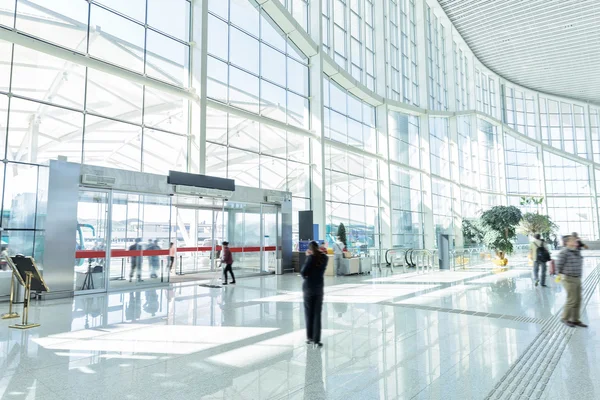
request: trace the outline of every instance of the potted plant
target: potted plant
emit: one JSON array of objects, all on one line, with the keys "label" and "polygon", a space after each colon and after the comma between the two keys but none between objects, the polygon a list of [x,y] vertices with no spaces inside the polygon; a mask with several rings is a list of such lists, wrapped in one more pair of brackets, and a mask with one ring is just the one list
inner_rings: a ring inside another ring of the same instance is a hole
[{"label": "potted plant", "polygon": [[470,246],[482,244],[483,240],[484,233],[482,230],[480,220],[476,219],[462,219],[462,231],[465,247]]},{"label": "potted plant", "polygon": [[528,213],[523,214],[522,219],[518,227],[518,232],[524,235],[530,236],[539,233],[545,241],[550,242],[550,236],[558,229],[557,225],[553,223],[549,216],[536,213],[526,212]]},{"label": "potted plant", "polygon": [[497,257],[494,263],[500,266],[505,266],[509,263],[505,255],[513,253],[513,240],[517,234],[516,229],[522,218],[522,213],[517,207],[511,206],[496,206],[484,212],[481,216],[480,224],[484,234],[483,238],[483,242],[490,250],[494,251]]},{"label": "potted plant", "polygon": [[337,235],[342,243],[344,244],[344,252],[347,248],[347,240],[346,231],[345,227],[343,223],[340,223],[339,227],[338,228]]}]

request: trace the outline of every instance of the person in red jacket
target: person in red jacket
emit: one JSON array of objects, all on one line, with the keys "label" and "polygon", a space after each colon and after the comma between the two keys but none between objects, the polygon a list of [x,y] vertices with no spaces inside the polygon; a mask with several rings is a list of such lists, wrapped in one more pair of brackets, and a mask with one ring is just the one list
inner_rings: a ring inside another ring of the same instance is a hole
[{"label": "person in red jacket", "polygon": [[236,284],[235,277],[232,270],[233,258],[231,251],[229,248],[229,244],[226,240],[222,243],[223,247],[221,258],[221,262],[226,265],[223,271],[223,285],[227,285],[227,271],[231,274],[232,279],[231,284]]}]

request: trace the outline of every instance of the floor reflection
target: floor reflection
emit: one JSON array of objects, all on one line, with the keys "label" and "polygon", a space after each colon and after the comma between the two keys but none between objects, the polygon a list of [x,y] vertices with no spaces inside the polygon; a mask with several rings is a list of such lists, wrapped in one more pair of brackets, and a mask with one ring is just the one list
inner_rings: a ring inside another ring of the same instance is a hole
[{"label": "floor reflection", "polygon": [[[462,314],[461,310],[500,310],[504,314],[544,318],[556,312],[565,299],[559,286],[536,290],[527,271],[511,271],[504,275],[471,272],[437,273],[430,276],[396,275],[379,280],[378,276],[327,278],[326,300],[323,312],[323,349],[309,349],[304,342],[304,322],[299,278],[293,275],[240,279],[239,285],[217,290],[182,284],[166,289],[152,289],[34,303],[29,319],[42,323],[41,327],[28,331],[0,330],[0,398],[63,399],[99,398],[254,399],[347,399],[436,398],[478,398],[480,393],[486,394],[526,349],[541,330],[540,324],[480,315]],[[582,372],[576,382],[594,386],[590,376]],[[596,361],[581,356],[574,350],[573,359],[584,364]],[[436,309],[418,309],[419,304],[434,305]],[[570,382],[564,390],[574,390],[575,383]],[[600,306],[587,311],[600,314]]]}]

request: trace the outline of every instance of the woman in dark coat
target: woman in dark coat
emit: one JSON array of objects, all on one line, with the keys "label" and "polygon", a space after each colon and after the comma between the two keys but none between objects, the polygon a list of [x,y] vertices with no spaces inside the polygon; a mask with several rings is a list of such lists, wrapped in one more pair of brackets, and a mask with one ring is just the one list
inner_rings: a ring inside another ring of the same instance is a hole
[{"label": "woman in dark coat", "polygon": [[321,338],[321,315],[324,293],[324,275],[328,260],[327,255],[320,251],[318,243],[312,240],[306,253],[307,257],[304,264],[301,269],[300,273],[304,280],[303,285],[304,306],[305,314],[305,322],[307,333],[307,344],[314,344],[319,347],[322,347]]}]

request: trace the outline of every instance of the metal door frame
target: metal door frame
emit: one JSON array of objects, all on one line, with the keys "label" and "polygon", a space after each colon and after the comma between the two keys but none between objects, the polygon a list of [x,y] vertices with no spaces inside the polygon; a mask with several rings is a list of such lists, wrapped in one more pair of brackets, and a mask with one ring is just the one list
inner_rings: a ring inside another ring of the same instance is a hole
[{"label": "metal door frame", "polygon": [[[112,209],[113,191],[110,189],[97,188],[93,187],[80,186],[79,193],[84,192],[94,192],[107,194],[106,221],[105,250],[104,277],[104,284],[103,288],[85,290],[77,289],[75,286],[74,296],[86,294],[90,294],[107,293],[110,275],[112,240]],[[74,275],[73,280],[77,279]],[[78,201],[78,208],[79,206],[79,199]]]},{"label": "metal door frame", "polygon": [[[260,246],[260,263],[259,272],[262,274],[271,274],[268,265],[268,258],[267,261],[267,266],[266,270],[262,269],[265,264],[264,256],[266,256],[265,245],[265,225],[266,215],[270,214],[275,216],[275,243],[276,251],[275,249],[276,264],[273,273],[277,273],[277,265],[280,259],[279,255],[280,243],[280,229],[279,222],[280,220],[281,206],[277,204],[270,204],[260,203],[260,239],[261,237]],[[265,208],[274,210],[274,213],[264,213]]]}]

